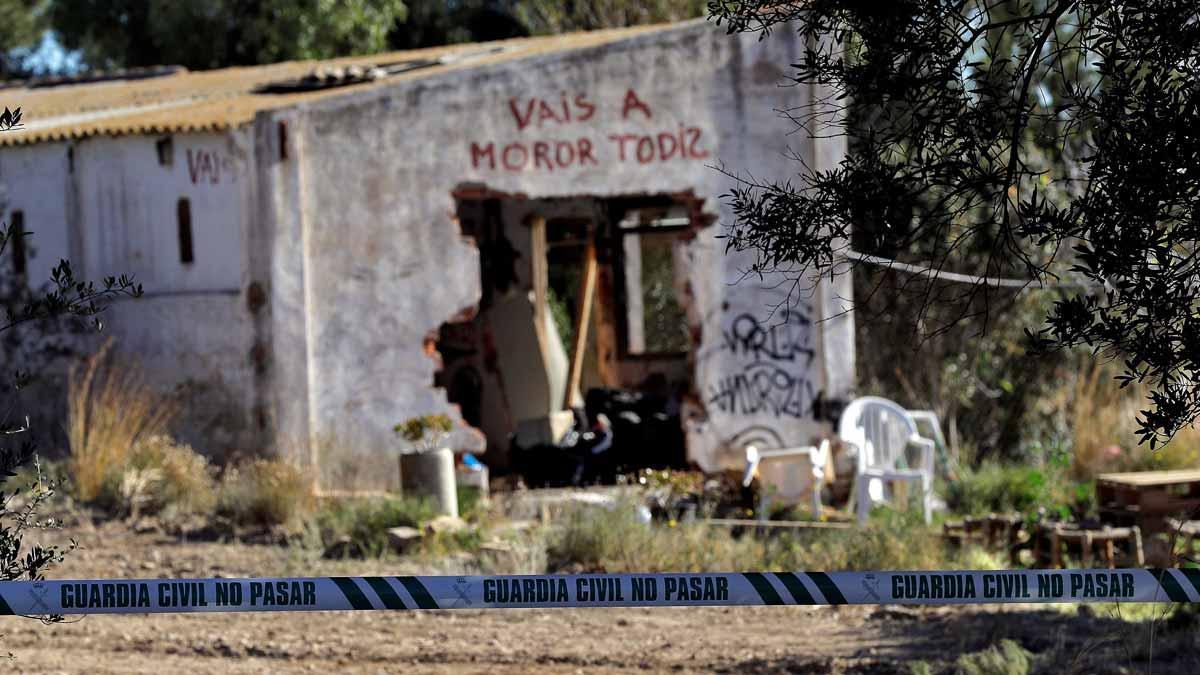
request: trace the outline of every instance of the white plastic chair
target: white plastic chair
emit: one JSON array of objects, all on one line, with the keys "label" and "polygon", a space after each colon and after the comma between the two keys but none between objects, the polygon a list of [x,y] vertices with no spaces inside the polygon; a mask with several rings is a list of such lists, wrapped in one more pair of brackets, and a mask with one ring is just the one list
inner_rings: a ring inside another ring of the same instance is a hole
[{"label": "white plastic chair", "polygon": [[[935,441],[920,436],[916,422],[909,412],[894,402],[878,397],[864,397],[852,401],[846,408],[839,423],[839,435],[842,441],[857,448],[857,470],[854,487],[857,514],[860,525],[866,524],[872,503],[884,500],[886,483],[898,481],[917,483],[921,492],[923,513],[926,524],[931,522]],[[920,447],[921,464],[918,468],[907,467],[906,447],[910,444]]]},{"label": "white plastic chair", "polygon": [[[747,488],[752,482],[760,464],[765,461],[796,461],[802,458],[806,459],[811,466],[812,481],[811,490],[811,502],[813,517],[819,520],[822,515],[820,495],[824,477],[826,463],[830,455],[830,442],[824,439],[819,446],[803,446],[770,450],[761,450],[752,445],[746,447],[746,466],[742,485]],[[770,497],[769,491],[763,490],[757,510],[759,520],[766,520]]]}]

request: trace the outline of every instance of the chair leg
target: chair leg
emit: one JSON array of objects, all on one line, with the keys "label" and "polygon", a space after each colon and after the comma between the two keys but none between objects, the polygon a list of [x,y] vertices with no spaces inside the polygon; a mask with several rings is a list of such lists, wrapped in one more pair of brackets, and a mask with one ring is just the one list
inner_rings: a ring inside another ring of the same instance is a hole
[{"label": "chair leg", "polygon": [[756,517],[761,522],[766,522],[769,518],[768,510],[770,505],[770,497],[765,490],[764,490],[760,497]]},{"label": "chair leg", "polygon": [[814,520],[821,520],[822,516],[821,497],[821,490],[824,482],[818,479],[814,479],[811,492],[811,502]]},{"label": "chair leg", "polygon": [[868,487],[865,480],[861,477],[856,480],[857,484],[857,508],[858,512],[857,517],[860,526],[865,526],[869,517],[870,505],[871,500]]},{"label": "chair leg", "polygon": [[932,484],[931,477],[927,474],[922,474],[921,478],[922,498],[922,504],[925,525],[929,525],[932,521]]}]

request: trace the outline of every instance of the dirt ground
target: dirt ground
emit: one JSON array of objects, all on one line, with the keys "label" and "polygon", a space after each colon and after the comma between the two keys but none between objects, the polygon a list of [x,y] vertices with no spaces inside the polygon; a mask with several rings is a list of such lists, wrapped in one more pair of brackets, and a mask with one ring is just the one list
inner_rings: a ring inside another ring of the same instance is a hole
[{"label": "dirt ground", "polygon": [[[967,609],[748,607],[720,608],[593,609],[419,612],[338,612],[187,615],[95,616],[50,626],[19,617],[0,620],[0,649],[15,656],[2,667],[17,673],[151,673],[174,672],[269,673],[315,672],[386,673],[611,673],[625,672],[812,673],[911,673],[914,662],[926,661],[934,672],[952,672],[955,659],[1010,637],[1040,656],[1044,672],[1147,672],[1149,623],[1129,623],[1102,614],[1024,607]],[[189,542],[155,533],[137,534],[118,524],[86,526],[69,530],[84,545],[50,575],[59,578],[446,573],[460,570],[419,568],[407,560],[324,561],[312,552],[275,546]],[[1153,673],[1200,672],[1192,629],[1185,646],[1176,638],[1159,640]],[[1161,622],[1155,630],[1168,634]]]}]

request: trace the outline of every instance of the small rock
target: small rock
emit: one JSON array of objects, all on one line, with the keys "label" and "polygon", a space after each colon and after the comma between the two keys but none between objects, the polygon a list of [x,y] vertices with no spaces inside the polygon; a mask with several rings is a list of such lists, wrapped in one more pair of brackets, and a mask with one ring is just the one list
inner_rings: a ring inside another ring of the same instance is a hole
[{"label": "small rock", "polygon": [[389,544],[393,551],[399,554],[403,554],[407,552],[417,545],[424,536],[421,530],[411,527],[400,526],[388,529],[387,536]]},{"label": "small rock", "polygon": [[522,532],[528,531],[536,526],[535,522],[531,520],[513,520],[502,523],[493,529],[498,534],[504,534]]},{"label": "small rock", "polygon": [[427,533],[433,534],[459,531],[467,527],[466,523],[460,518],[454,516],[442,515],[431,520],[425,527]]},{"label": "small rock", "polygon": [[360,548],[349,536],[343,536],[327,547],[322,556],[327,559],[341,559],[356,556],[360,554]]},{"label": "small rock", "polygon": [[509,543],[501,541],[489,541],[479,546],[479,556],[488,560],[492,567],[505,570],[516,569],[521,560],[521,553]]},{"label": "small rock", "polygon": [[147,517],[138,520],[132,527],[133,531],[137,534],[146,534],[155,532],[160,529],[160,524],[157,520]]}]

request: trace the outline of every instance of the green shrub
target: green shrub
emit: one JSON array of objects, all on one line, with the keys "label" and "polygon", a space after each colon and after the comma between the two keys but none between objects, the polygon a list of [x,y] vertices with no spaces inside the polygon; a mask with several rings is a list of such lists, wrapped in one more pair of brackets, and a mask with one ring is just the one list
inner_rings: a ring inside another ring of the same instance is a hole
[{"label": "green shrub", "polygon": [[430,500],[409,498],[350,499],[331,501],[323,505],[313,520],[321,546],[326,546],[347,537],[357,549],[368,555],[381,556],[388,548],[387,529],[403,526],[420,528],[437,514],[435,506]]},{"label": "green shrub", "polygon": [[311,510],[313,502],[312,481],[306,473],[289,462],[277,459],[253,461],[232,467],[226,472],[219,489],[217,504],[217,513],[241,525],[260,526],[268,527],[289,524],[296,518]]},{"label": "green shrub", "polygon": [[484,532],[479,527],[470,527],[459,530],[437,533],[427,537],[422,541],[421,548],[422,553],[432,559],[438,559],[462,552],[475,553],[479,551],[485,540]]},{"label": "green shrub", "polygon": [[471,521],[478,520],[482,514],[484,505],[480,488],[473,486],[458,485],[456,489],[457,501],[459,514],[464,520]]},{"label": "green shrub", "polygon": [[[548,542],[548,559],[551,569],[574,567],[611,572],[694,572],[740,570],[834,570],[945,569],[960,567],[963,554],[952,553],[934,532],[907,514],[878,515],[868,527],[839,530],[808,530],[758,537],[748,533],[738,537],[729,529],[696,524],[665,525],[640,523],[633,504],[624,504],[614,509],[582,508],[568,513]],[[994,560],[989,565],[972,551],[972,564],[999,567]]]},{"label": "green shrub", "polygon": [[1007,639],[982,651],[969,654],[963,654],[956,660],[955,669],[956,675],[1027,675],[1031,670],[1034,659],[1033,655],[1014,641]]},{"label": "green shrub", "polygon": [[1037,508],[1041,503],[1044,495],[1046,479],[1044,473],[1036,468],[988,463],[974,469],[965,470],[958,480],[947,484],[947,504],[953,511],[966,515],[981,515],[994,512],[1026,512]]},{"label": "green shrub", "polygon": [[1063,469],[1052,465],[1043,469],[1019,465],[987,463],[977,468],[964,471],[958,480],[948,483],[946,487],[947,504],[953,512],[970,516],[1010,512],[1031,513],[1040,508],[1061,516],[1083,516],[1094,509],[1094,484],[1090,482],[1078,482],[1071,480]]}]

